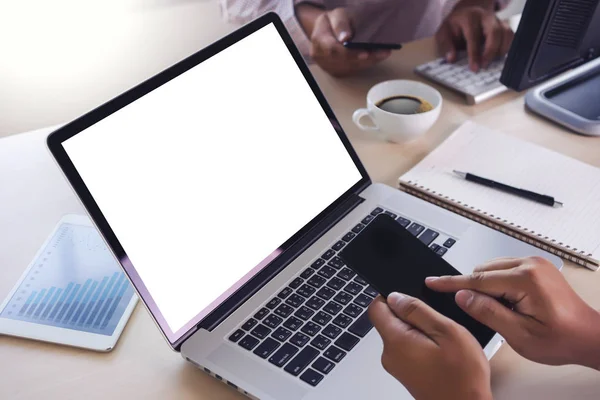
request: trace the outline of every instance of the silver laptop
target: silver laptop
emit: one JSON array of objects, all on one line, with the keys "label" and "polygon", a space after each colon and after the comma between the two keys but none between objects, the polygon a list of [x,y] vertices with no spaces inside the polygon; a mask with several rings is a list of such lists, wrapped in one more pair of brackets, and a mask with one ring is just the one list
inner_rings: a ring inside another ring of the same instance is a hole
[{"label": "silver laptop", "polygon": [[[382,343],[369,321],[365,310],[378,293],[344,264],[337,254],[378,214],[387,213],[463,273],[494,257],[542,255],[560,267],[560,259],[411,196],[371,180],[278,17],[270,13],[51,134],[47,145],[171,347],[188,361],[250,397],[265,399],[321,399],[410,398],[410,394],[380,366]],[[490,358],[503,340],[497,335],[483,345]]]}]

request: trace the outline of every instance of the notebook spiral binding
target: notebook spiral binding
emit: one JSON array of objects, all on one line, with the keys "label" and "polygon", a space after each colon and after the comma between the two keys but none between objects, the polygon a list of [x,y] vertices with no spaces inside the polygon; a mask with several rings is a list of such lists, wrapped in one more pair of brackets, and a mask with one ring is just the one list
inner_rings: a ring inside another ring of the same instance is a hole
[{"label": "notebook spiral binding", "polygon": [[598,270],[599,266],[597,262],[589,258],[590,254],[586,255],[584,251],[577,253],[577,249],[573,249],[558,243],[551,238],[539,236],[534,238],[535,232],[528,232],[527,229],[520,229],[520,226],[515,226],[513,223],[469,206],[422,186],[416,184],[411,181],[406,182],[399,180],[399,185],[400,189],[412,195],[479,223],[558,256],[564,259],[585,267],[594,271]]}]

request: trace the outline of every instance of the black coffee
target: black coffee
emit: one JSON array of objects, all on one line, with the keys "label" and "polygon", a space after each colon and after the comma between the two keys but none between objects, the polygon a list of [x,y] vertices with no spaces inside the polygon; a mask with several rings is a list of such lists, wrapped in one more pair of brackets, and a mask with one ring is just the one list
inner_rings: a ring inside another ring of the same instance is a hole
[{"label": "black coffee", "polygon": [[394,96],[383,99],[376,103],[376,106],[385,111],[397,114],[417,114],[426,112],[432,110],[433,106],[427,101],[419,97],[406,95],[402,95],[398,96]]}]

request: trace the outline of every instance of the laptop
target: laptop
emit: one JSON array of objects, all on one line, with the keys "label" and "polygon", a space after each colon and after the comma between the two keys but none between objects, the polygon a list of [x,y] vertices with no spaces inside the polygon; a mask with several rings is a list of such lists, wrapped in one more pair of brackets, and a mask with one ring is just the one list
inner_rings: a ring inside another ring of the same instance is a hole
[{"label": "laptop", "polygon": [[[502,256],[544,256],[560,267],[559,258],[385,185],[373,183],[279,18],[269,13],[54,132],[48,138],[48,147],[171,348],[202,370],[254,399],[361,399],[392,395],[399,400],[412,398],[402,385],[384,371],[380,363],[382,341],[365,313],[377,292],[344,264],[337,254],[378,214],[387,213],[464,274],[487,260]],[[503,341],[497,334],[483,349],[490,358]]]}]

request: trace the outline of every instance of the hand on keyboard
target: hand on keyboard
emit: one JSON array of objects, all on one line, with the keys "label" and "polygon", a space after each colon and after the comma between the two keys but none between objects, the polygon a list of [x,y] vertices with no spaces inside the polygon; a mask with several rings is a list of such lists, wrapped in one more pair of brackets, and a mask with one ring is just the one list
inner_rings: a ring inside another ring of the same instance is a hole
[{"label": "hand on keyboard", "polygon": [[462,1],[457,5],[443,23],[436,35],[436,40],[441,51],[449,62],[455,62],[457,58],[457,51],[466,43],[470,69],[475,72],[488,66],[493,60],[506,54],[510,48],[514,35],[509,25],[497,18],[492,8],[487,9],[477,5],[483,1],[472,0],[466,2]]}]

